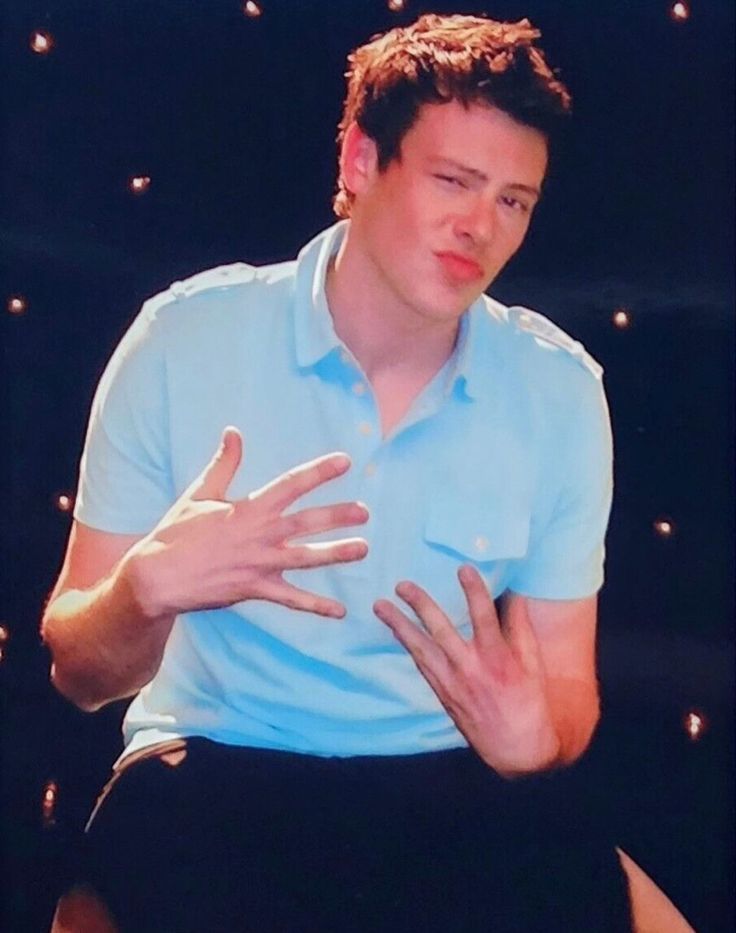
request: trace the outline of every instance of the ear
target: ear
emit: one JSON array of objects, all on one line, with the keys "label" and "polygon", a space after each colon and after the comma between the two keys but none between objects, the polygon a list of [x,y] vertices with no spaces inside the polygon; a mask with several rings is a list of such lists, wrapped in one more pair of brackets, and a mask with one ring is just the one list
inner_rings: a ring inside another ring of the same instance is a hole
[{"label": "ear", "polygon": [[354,121],[347,129],[343,141],[340,158],[340,169],[343,180],[348,190],[354,195],[362,194],[369,186],[377,168],[377,148],[375,142],[360,129]]}]

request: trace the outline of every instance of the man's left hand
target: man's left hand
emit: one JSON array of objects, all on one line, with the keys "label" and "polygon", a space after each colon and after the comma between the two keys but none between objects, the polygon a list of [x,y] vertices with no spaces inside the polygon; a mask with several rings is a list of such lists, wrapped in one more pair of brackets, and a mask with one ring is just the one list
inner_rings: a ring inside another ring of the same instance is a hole
[{"label": "man's left hand", "polygon": [[463,639],[445,613],[420,586],[407,581],[397,584],[396,593],[414,612],[424,627],[424,632],[398,607],[386,599],[378,600],[373,607],[378,618],[390,627],[396,637],[410,653],[415,663],[460,731],[482,759],[497,772],[507,777],[544,770],[553,764],[560,750],[560,741],[555,731],[545,690],[545,671],[537,639],[527,615],[519,614],[502,626],[491,597],[481,576],[473,566],[465,565],[458,570],[458,578],[465,594],[474,635],[469,641]]}]

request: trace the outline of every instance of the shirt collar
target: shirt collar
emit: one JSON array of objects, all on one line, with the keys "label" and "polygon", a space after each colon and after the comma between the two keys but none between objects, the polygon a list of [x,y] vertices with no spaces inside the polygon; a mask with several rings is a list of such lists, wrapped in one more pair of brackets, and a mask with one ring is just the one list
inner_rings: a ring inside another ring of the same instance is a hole
[{"label": "shirt collar", "polygon": [[323,231],[305,245],[297,258],[295,324],[296,357],[299,367],[311,367],[335,349],[341,347],[341,343],[334,329],[333,321],[328,307],[325,288],[327,272],[331,258],[337,253],[346,233],[348,221],[342,220]]},{"label": "shirt collar", "polygon": [[[346,233],[349,221],[341,220],[317,235],[303,247],[297,258],[295,323],[296,354],[298,365],[305,368],[312,366],[343,345],[336,333],[327,302],[325,287],[330,260],[338,252]],[[494,371],[503,365],[503,358],[493,351],[497,342],[493,338],[493,328],[508,309],[482,294],[461,317],[456,345],[447,367],[446,392],[451,392],[460,381],[467,397],[476,399],[490,391]]]},{"label": "shirt collar", "polygon": [[505,358],[499,351],[499,334],[494,333],[506,310],[501,304],[481,294],[460,319],[460,327],[454,355],[454,364],[448,379],[448,387],[462,386],[465,396],[471,399],[478,399],[486,396],[494,391],[494,383],[505,364]]}]

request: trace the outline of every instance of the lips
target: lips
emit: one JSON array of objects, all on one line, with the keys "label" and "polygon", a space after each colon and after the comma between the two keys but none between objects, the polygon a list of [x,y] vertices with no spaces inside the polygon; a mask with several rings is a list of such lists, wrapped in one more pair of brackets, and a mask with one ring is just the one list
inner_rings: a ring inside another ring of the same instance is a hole
[{"label": "lips", "polygon": [[451,252],[441,252],[435,254],[439,260],[446,274],[453,280],[460,282],[470,282],[483,277],[483,270],[481,266],[473,260],[467,258]]}]

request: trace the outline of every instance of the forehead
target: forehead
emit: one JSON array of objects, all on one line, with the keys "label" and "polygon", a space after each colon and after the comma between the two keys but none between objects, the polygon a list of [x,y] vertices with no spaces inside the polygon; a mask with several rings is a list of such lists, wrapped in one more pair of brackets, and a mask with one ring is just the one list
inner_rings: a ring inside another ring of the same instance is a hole
[{"label": "forehead", "polygon": [[548,155],[547,139],[541,131],[520,123],[498,108],[482,103],[472,103],[466,106],[462,102],[454,100],[447,103],[430,103],[421,105],[416,120],[401,142],[402,157],[424,161],[444,158],[471,164],[482,172],[495,165],[507,171],[515,170],[534,177],[540,182],[546,170]]}]

